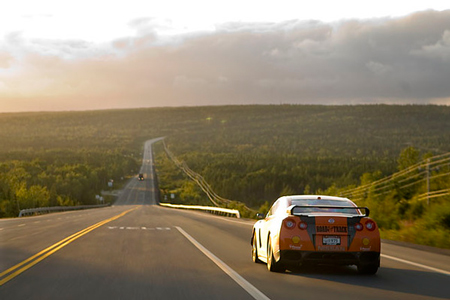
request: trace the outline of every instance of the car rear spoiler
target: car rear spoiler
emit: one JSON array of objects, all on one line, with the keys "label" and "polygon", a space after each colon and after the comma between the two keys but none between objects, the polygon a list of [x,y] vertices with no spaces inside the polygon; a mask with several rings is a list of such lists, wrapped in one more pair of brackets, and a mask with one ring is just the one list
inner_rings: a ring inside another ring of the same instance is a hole
[{"label": "car rear spoiler", "polygon": [[[370,212],[368,208],[366,207],[343,206],[336,206],[316,205],[293,205],[289,207],[288,206],[287,213],[291,215],[302,216],[307,216],[311,215],[311,212],[302,212],[302,209],[310,208],[327,209],[351,209],[364,210],[365,212],[363,216],[368,217]],[[361,215],[357,214],[359,215],[353,215],[356,217],[361,217]]]}]

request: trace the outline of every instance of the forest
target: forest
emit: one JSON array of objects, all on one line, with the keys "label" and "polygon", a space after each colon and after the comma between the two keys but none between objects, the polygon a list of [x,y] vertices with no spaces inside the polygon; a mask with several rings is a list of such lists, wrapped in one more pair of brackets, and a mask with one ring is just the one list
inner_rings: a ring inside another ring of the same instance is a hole
[{"label": "forest", "polygon": [[[240,208],[248,206],[247,217],[253,217],[253,212],[264,211],[279,195],[324,193],[335,194],[383,178],[401,170],[399,160],[407,151],[417,153],[408,164],[412,165],[426,158],[450,152],[450,107],[431,105],[367,105],[345,106],[293,105],[252,105],[238,106],[186,107],[70,112],[0,113],[0,217],[16,217],[19,209],[39,206],[85,204],[95,204],[95,195],[106,189],[108,181],[113,180],[117,189],[129,176],[135,175],[141,162],[141,154],[144,141],[156,137],[165,137],[164,143],[177,158],[203,177],[219,196],[232,200],[232,205]],[[396,223],[385,222],[382,210],[374,209],[374,218],[379,219],[386,236],[409,240],[403,232],[411,229],[417,223],[432,214],[433,207],[448,205],[450,199],[445,196],[435,200],[429,208],[414,204],[422,186],[409,193],[400,193],[393,188],[387,198],[368,194],[361,201],[371,206],[382,207],[385,201],[395,210],[389,214],[398,216]],[[172,164],[160,142],[154,149],[158,176],[162,195],[175,194],[176,203],[212,205],[197,185]],[[445,220],[450,214],[447,208],[448,215],[438,216],[444,220],[433,224],[441,236],[449,235],[450,226]],[[431,241],[419,241],[427,245]],[[442,180],[450,181],[445,175]]]}]

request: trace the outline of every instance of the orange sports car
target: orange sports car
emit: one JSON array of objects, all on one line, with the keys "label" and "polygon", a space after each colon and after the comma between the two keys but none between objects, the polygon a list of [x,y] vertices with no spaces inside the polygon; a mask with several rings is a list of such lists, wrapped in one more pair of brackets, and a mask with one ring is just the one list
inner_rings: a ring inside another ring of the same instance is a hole
[{"label": "orange sports car", "polygon": [[347,198],[312,195],[302,195],[300,196],[284,196],[276,200],[264,219],[256,222],[253,227],[253,231],[251,240],[253,261],[257,263],[261,261],[267,263],[267,267],[270,271],[283,272],[289,266],[299,266],[309,264],[325,264],[356,265],[359,272],[363,274],[375,274],[380,266],[380,237],[378,227],[375,221],[369,218],[369,209],[365,207],[359,207]]}]

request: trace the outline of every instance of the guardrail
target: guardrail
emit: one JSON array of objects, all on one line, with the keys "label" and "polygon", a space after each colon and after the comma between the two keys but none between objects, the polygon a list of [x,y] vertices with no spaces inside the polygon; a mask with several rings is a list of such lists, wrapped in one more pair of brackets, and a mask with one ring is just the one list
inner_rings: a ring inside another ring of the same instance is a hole
[{"label": "guardrail", "polygon": [[18,218],[19,217],[21,217],[31,215],[47,213],[56,212],[68,211],[75,210],[80,210],[105,207],[112,205],[110,204],[102,204],[100,205],[89,205],[71,206],[67,206],[45,207],[27,209],[24,209],[20,210]]},{"label": "guardrail", "polygon": [[207,211],[211,213],[224,214],[228,216],[233,215],[237,216],[236,217],[236,218],[240,218],[240,214],[238,210],[221,208],[217,207],[204,206],[190,205],[178,205],[167,203],[159,203],[159,205],[167,207],[175,208],[188,209],[200,210]]}]

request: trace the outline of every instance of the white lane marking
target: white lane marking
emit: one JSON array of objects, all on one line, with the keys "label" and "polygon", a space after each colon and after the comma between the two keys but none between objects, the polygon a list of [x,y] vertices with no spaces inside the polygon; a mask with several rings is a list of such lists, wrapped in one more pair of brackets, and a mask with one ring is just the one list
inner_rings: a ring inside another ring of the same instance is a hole
[{"label": "white lane marking", "polygon": [[195,246],[206,256],[210,259],[221,269],[245,290],[255,299],[260,300],[271,300],[255,287],[227,265],[198,242],[181,228],[177,226],[174,227],[182,234]]},{"label": "white lane marking", "polygon": [[27,224],[19,224],[18,227],[22,227],[26,225]]},{"label": "white lane marking", "polygon": [[32,222],[36,224],[42,222],[40,221],[34,221],[36,222]]},{"label": "white lane marking", "polygon": [[1,231],[5,228],[0,228],[0,232]]},{"label": "white lane marking", "polygon": [[440,269],[435,268],[421,264],[406,260],[383,254],[380,255],[380,256],[385,258],[408,264],[415,266],[433,271],[439,273],[449,276],[450,276],[450,272]]},{"label": "white lane marking", "polygon": [[154,228],[142,227],[135,227],[127,226],[129,227],[120,226],[122,227],[114,226],[108,226],[108,229],[113,230],[117,229],[124,230],[148,230],[153,231],[151,230],[165,231],[169,231],[172,229],[169,227],[158,227]]}]

